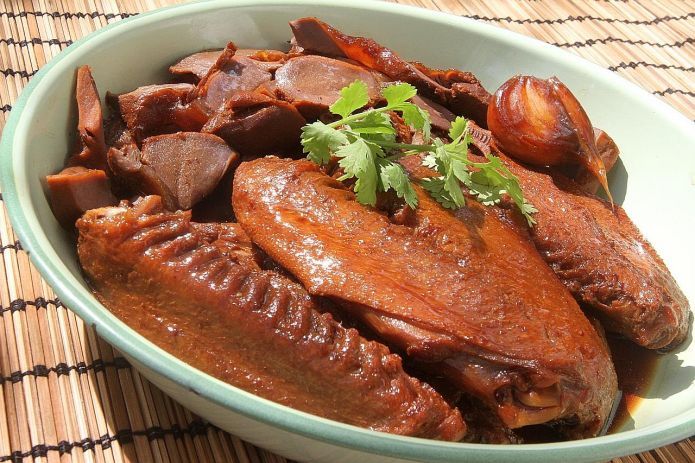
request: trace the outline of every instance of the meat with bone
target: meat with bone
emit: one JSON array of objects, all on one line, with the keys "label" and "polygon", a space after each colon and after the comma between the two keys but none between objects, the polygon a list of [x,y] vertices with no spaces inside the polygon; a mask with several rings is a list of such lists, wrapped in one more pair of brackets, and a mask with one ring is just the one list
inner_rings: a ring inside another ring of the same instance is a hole
[{"label": "meat with bone", "polygon": [[[691,316],[688,301],[661,259],[620,206],[611,207],[607,202],[585,192],[580,185],[563,175],[539,169],[534,170],[512,160],[498,149],[489,131],[469,123],[473,142],[481,152],[489,152],[500,157],[513,174],[517,177],[526,199],[539,210],[534,216],[536,223],[528,232],[540,254],[578,301],[590,309],[604,324],[607,330],[620,334],[640,345],[652,349],[668,349],[679,345],[687,336]],[[413,178],[429,177],[432,173],[416,162],[409,160],[403,163]],[[605,147],[602,153],[611,146],[604,140]]]},{"label": "meat with bone", "polygon": [[607,418],[616,392],[616,378],[607,347],[570,294],[527,241],[501,221],[492,210],[472,201],[455,216],[418,189],[419,207],[406,216],[404,225],[394,224],[386,215],[357,203],[352,192],[310,162],[265,158],[241,164],[235,174],[232,203],[240,224],[258,246],[305,285],[310,294],[330,297],[409,358],[437,368],[459,387],[474,395],[494,410],[508,427],[549,422],[564,423],[567,435],[580,438],[597,434]]},{"label": "meat with bone", "polygon": [[[113,207],[89,211],[78,222],[79,235],[78,252],[80,262],[99,300],[123,320],[169,351],[221,379],[255,394],[309,413],[380,431],[435,439],[459,440],[466,430],[459,412],[449,406],[431,387],[403,373],[400,358],[381,344],[365,340],[353,329],[344,329],[327,314],[321,314],[302,287],[273,272],[261,270],[250,255],[249,242],[233,225],[225,224],[200,226],[190,223],[190,212],[164,213],[157,197],[148,197],[129,207]],[[216,238],[209,228],[216,226],[220,229]]]},{"label": "meat with bone", "polygon": [[456,70],[436,70],[430,69],[419,63],[408,63],[391,50],[368,38],[348,36],[316,18],[308,17],[289,22],[298,46],[306,51],[326,56],[351,59],[369,68],[384,74],[393,80],[407,82],[417,87],[421,94],[431,98],[458,114],[471,118],[485,127],[488,102],[490,95],[473,74]]}]

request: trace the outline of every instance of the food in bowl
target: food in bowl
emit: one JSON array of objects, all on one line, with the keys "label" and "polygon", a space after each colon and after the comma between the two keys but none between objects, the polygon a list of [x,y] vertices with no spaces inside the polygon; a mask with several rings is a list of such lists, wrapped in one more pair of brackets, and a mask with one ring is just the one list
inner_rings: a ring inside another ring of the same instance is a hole
[{"label": "food in bowl", "polygon": [[[605,169],[618,154],[615,145],[558,95],[569,121],[546,133],[563,143],[565,166],[514,149],[517,162],[504,148],[511,128],[493,112],[500,109],[472,73],[438,70],[406,61],[371,40],[347,36],[311,17],[293,21],[294,43],[290,51],[225,49],[188,56],[171,68],[179,82],[148,86],[106,98],[114,109],[104,125],[98,93],[87,68],[78,70],[79,150],[69,158],[66,170],[48,178],[52,207],[69,229],[77,220],[79,259],[96,296],[112,312],[156,343],[195,366],[253,393],[311,413],[382,431],[430,438],[484,442],[521,442],[524,427],[548,423],[566,438],[591,437],[606,429],[617,395],[616,376],[601,325],[653,350],[674,347],[686,337],[690,308],[668,271],[621,209],[593,195],[587,175],[605,182]],[[303,148],[311,160],[300,160]]]}]

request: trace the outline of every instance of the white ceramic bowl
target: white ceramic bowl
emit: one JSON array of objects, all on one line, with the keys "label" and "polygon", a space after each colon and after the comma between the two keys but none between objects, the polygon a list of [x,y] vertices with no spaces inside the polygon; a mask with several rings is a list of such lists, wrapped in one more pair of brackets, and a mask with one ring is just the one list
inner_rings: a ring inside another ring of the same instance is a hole
[{"label": "white ceramic bowl", "polygon": [[209,377],[156,347],[123,324],[94,299],[81,276],[73,247],[52,216],[42,186],[42,178],[60,169],[75,126],[73,92],[75,69],[81,64],[90,64],[100,91],[122,92],[143,84],[165,80],[167,65],[192,51],[223,46],[229,39],[244,47],[283,47],[290,36],[288,20],[313,14],[351,34],[369,36],[399,52],[404,58],[422,61],[434,67],[456,67],[475,72],[490,90],[514,74],[557,75],[577,94],[595,124],[611,134],[623,151],[622,162],[612,177],[612,191],[663,258],[691,301],[695,301],[695,137],[694,126],[690,121],[654,97],[609,72],[569,54],[531,39],[463,18],[381,2],[353,1],[282,1],[258,2],[240,0],[195,3],[156,11],[113,24],[72,45],[35,75],[14,107],[3,136],[0,163],[3,193],[14,227],[36,266],[66,304],[97,329],[98,333],[126,355],[136,368],[172,397],[215,424],[251,442],[291,458],[306,461],[461,461],[478,462],[595,461],[653,448],[695,434],[695,348],[688,345],[662,359],[646,400],[624,432],[599,438],[561,443],[507,446],[446,443],[381,434],[312,416],[264,400]]}]

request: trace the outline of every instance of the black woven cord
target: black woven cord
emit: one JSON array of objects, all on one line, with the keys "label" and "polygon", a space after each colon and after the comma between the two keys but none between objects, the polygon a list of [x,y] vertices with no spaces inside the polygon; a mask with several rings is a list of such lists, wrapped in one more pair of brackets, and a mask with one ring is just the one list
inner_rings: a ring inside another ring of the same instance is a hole
[{"label": "black woven cord", "polygon": [[13,38],[0,38],[0,43],[4,43],[8,45],[14,45],[22,47],[30,45],[41,45],[45,44],[50,45],[69,46],[74,42],[71,40],[67,40],[63,41],[56,39],[50,39],[32,38],[28,40],[16,40]]},{"label": "black woven cord", "polygon": [[81,361],[75,365],[70,366],[65,363],[60,363],[51,368],[44,365],[35,365],[32,369],[24,371],[16,371],[7,376],[0,377],[0,386],[6,382],[15,383],[22,381],[24,377],[30,376],[35,377],[46,377],[52,372],[59,376],[64,375],[68,375],[71,371],[75,371],[80,375],[88,373],[91,370],[99,372],[109,368],[119,369],[130,368],[130,365],[124,357],[116,357],[111,361],[105,361],[102,359],[97,359],[88,365]]},{"label": "black woven cord", "polygon": [[[1,246],[0,247],[0,254],[4,253],[7,250],[13,250],[18,251],[23,250],[23,249],[20,242],[19,241],[15,241],[14,243]],[[0,194],[0,200],[2,200],[2,196]]]},{"label": "black woven cord", "polygon": [[206,433],[212,425],[204,421],[198,419],[190,422],[187,428],[181,429],[178,425],[174,425],[169,429],[163,429],[159,426],[155,426],[142,430],[134,430],[127,429],[119,431],[114,435],[105,434],[96,439],[87,438],[74,442],[60,441],[55,445],[39,444],[35,445],[29,450],[25,452],[16,451],[9,455],[0,456],[0,462],[12,461],[21,463],[24,458],[30,457],[35,458],[46,457],[49,452],[58,452],[59,455],[68,454],[75,448],[79,448],[85,451],[93,451],[98,445],[103,449],[109,449],[112,443],[117,441],[122,444],[125,444],[133,441],[134,437],[144,436],[150,441],[162,439],[168,435],[172,435],[175,439],[179,439],[187,434],[193,437]]},{"label": "black woven cord", "polygon": [[629,68],[634,69],[638,67],[652,67],[660,69],[670,69],[683,71],[688,72],[695,72],[695,67],[686,67],[674,65],[667,64],[663,64],[651,63],[640,61],[635,62],[627,62],[629,63],[622,62],[615,66],[608,67],[609,70],[614,71],[621,69]]},{"label": "black woven cord", "polygon": [[652,92],[656,95],[661,95],[661,96],[669,94],[680,94],[692,97],[695,97],[695,92],[681,89],[666,88],[668,89]]},{"label": "black woven cord", "polygon": [[568,22],[577,22],[590,21],[614,23],[619,23],[637,25],[654,25],[666,21],[686,20],[695,17],[695,11],[681,16],[665,16],[659,17],[649,20],[632,20],[620,18],[609,18],[597,17],[588,15],[584,16],[569,16],[565,18],[547,19],[516,19],[509,17],[490,17],[475,15],[462,15],[466,17],[473,19],[494,22],[506,22],[520,24],[560,24]]},{"label": "black woven cord", "polygon": [[53,300],[47,300],[42,297],[39,297],[34,300],[26,301],[20,298],[12,301],[10,303],[8,306],[4,307],[0,305],[0,315],[8,311],[13,312],[21,311],[25,310],[27,305],[33,306],[39,308],[47,308],[49,304],[58,307],[62,307],[61,301],[57,298]]},{"label": "black woven cord", "polygon": [[11,105],[7,104],[1,107],[0,108],[3,113],[11,111],[12,107]]},{"label": "black woven cord", "polygon": [[16,70],[8,68],[6,69],[0,69],[0,74],[4,75],[6,77],[13,76],[17,76],[17,75],[25,78],[29,78],[36,74],[39,71],[33,70],[35,71],[28,72],[25,70]]},{"label": "black woven cord", "polygon": [[652,46],[662,48],[671,47],[680,48],[686,45],[695,43],[695,37],[689,37],[684,40],[668,43],[651,42],[642,40],[633,40],[616,37],[605,37],[607,38],[589,39],[584,41],[568,42],[561,43],[553,42],[549,42],[553,45],[565,48],[580,48],[590,46],[597,44],[605,44],[615,42],[633,45]]},{"label": "black woven cord", "polygon": [[77,18],[91,18],[104,17],[105,19],[124,18],[134,16],[137,14],[121,13],[116,14],[99,12],[78,12],[74,13],[70,12],[53,12],[31,11],[23,11],[18,13],[12,12],[0,12],[0,17],[5,16],[9,18],[24,18],[30,16],[35,16],[39,17],[48,16],[54,18],[62,18],[66,19]]}]

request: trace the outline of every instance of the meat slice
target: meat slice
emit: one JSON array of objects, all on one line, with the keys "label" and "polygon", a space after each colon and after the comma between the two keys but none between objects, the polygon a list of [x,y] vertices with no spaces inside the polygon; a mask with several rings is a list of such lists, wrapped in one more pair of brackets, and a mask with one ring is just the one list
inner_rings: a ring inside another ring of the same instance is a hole
[{"label": "meat slice", "polygon": [[416,94],[411,100],[411,102],[427,112],[429,114],[432,128],[446,133],[450,127],[451,123],[456,117],[451,111],[439,104],[429,99]]},{"label": "meat slice", "polygon": [[224,141],[215,135],[192,132],[181,132],[173,134],[150,137],[143,144],[141,153],[136,147],[130,145],[120,150],[111,149],[109,153],[109,161],[112,171],[119,180],[131,186],[133,190],[145,194],[155,194],[162,197],[162,201],[169,210],[189,210],[211,192],[221,180],[230,166],[239,158],[238,154],[230,149]]},{"label": "meat slice", "polygon": [[117,200],[111,191],[109,179],[104,170],[90,169],[79,166],[65,168],[57,174],[47,176],[46,180],[48,188],[49,202],[54,215],[60,224],[68,230],[73,230],[77,219],[88,210],[117,204]]},{"label": "meat slice", "polygon": [[[169,68],[170,73],[182,81],[197,84],[209,71],[217,61],[224,50],[210,50],[192,54],[180,60]],[[273,73],[286,61],[287,55],[281,51],[275,50],[249,49],[238,49],[233,56],[240,57],[245,57],[254,60],[254,64],[268,72]]]},{"label": "meat slice", "polygon": [[106,158],[107,149],[105,142],[103,122],[103,114],[99,94],[91,73],[89,66],[85,65],[77,69],[76,98],[78,110],[78,135],[79,151],[69,159],[68,164],[72,166],[80,166],[92,169],[107,169]]},{"label": "meat slice", "polygon": [[248,242],[232,224],[198,226],[190,223],[190,212],[164,213],[157,197],[148,197],[130,207],[113,207],[89,211],[78,223],[79,232],[78,251],[80,262],[99,300],[119,317],[167,351],[222,380],[260,396],[313,414],[380,431],[436,439],[459,440],[465,432],[465,425],[458,411],[450,407],[431,387],[404,373],[399,356],[390,353],[384,345],[362,339],[356,330],[343,328],[328,315],[319,313],[312,300],[301,286],[273,272],[261,270],[249,255]]},{"label": "meat slice", "polygon": [[473,74],[455,70],[432,70],[418,63],[410,63],[404,60],[393,51],[368,38],[348,36],[315,18],[307,17],[290,22],[297,45],[307,52],[333,57],[348,58],[384,74],[393,80],[408,82],[417,87],[420,93],[446,106],[457,114],[473,119],[482,126],[486,127],[487,105],[490,95]]},{"label": "meat slice", "polygon": [[201,51],[185,57],[173,65],[169,67],[169,72],[182,81],[190,83],[197,84],[208,72],[216,62],[224,50],[211,50],[209,51]]},{"label": "meat slice", "polygon": [[529,243],[497,218],[493,211],[473,201],[454,216],[417,187],[419,206],[398,226],[384,214],[355,202],[354,194],[310,162],[268,157],[241,164],[234,175],[233,206],[239,223],[259,247],[305,285],[311,295],[330,297],[391,345],[412,359],[436,369],[453,383],[483,401],[510,427],[549,422],[565,423],[566,433],[573,437],[595,436],[608,416],[616,391],[616,378],[608,349],[569,293]]},{"label": "meat slice", "polygon": [[116,96],[122,118],[134,139],[139,143],[149,136],[175,132],[182,130],[193,131],[198,131],[207,120],[205,115],[195,114],[185,103],[188,96],[195,88],[192,84],[179,83],[175,84],[150,85],[137,88],[131,92]]},{"label": "meat slice", "polygon": [[300,142],[301,130],[306,121],[294,106],[284,101],[278,100],[257,92],[238,92],[231,96],[227,101],[223,110],[212,117],[202,128],[202,132],[215,134],[223,139],[243,156],[247,158],[260,155],[286,153],[296,151],[301,152]]},{"label": "meat slice", "polygon": [[[583,186],[560,174],[542,170],[534,170],[514,161],[499,150],[490,132],[470,124],[473,140],[482,150],[499,156],[518,180],[527,200],[539,210],[534,216],[537,224],[527,231],[541,255],[575,297],[579,301],[600,319],[608,331],[618,333],[640,345],[652,349],[667,349],[676,347],[686,338],[691,319],[689,303],[661,259],[620,206],[614,206],[585,191]],[[604,139],[602,153],[610,160],[610,142]],[[430,176],[429,172],[414,176]],[[501,214],[507,215],[507,211],[499,210]]]},{"label": "meat slice", "polygon": [[272,77],[271,73],[259,66],[256,61],[243,56],[236,56],[237,50],[233,43],[229,43],[223,51],[214,65],[200,82],[191,97],[192,104],[210,117],[216,111],[222,109],[225,102],[232,94],[238,91],[253,91],[261,85],[270,81]]},{"label": "meat slice", "polygon": [[380,85],[386,78],[361,66],[345,61],[320,56],[310,55],[297,57],[291,59],[276,71],[274,83],[276,90],[282,98],[293,103],[308,119],[314,119],[327,110],[340,96],[340,90],[356,80],[361,80],[367,84],[369,98],[372,103],[380,98]]}]

